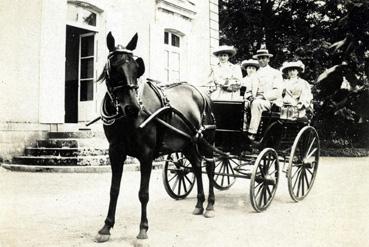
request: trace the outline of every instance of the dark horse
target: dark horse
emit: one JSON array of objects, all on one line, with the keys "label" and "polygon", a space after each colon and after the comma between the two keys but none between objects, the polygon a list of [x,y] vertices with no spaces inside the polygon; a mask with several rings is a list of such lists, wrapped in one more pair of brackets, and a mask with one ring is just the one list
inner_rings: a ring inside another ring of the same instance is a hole
[{"label": "dark horse", "polygon": [[[206,130],[206,126],[214,125],[214,120],[211,110],[211,104],[209,98],[194,87],[186,83],[180,83],[169,88],[164,91],[160,89],[150,81],[146,81],[139,86],[138,79],[144,72],[144,61],[140,58],[135,58],[132,52],[136,47],[137,41],[137,33],[125,47],[120,45],[116,46],[114,38],[110,32],[107,37],[107,46],[110,52],[104,71],[98,80],[106,80],[107,91],[102,106],[102,119],[105,123],[104,128],[105,134],[109,143],[109,156],[111,164],[112,176],[109,208],[105,223],[96,238],[98,242],[108,241],[110,234],[110,230],[114,225],[117,200],[119,193],[123,169],[123,165],[127,155],[137,158],[140,163],[141,181],[138,195],[141,203],[141,218],[138,239],[146,239],[148,230],[147,205],[149,198],[149,183],[153,159],[161,155],[181,151],[191,163],[197,180],[197,202],[193,213],[197,215],[202,214],[206,217],[213,217],[215,198],[213,188],[214,163],[212,161],[212,151],[209,145],[214,139],[214,130]],[[202,157],[207,157],[206,168],[209,179],[209,193],[207,207],[205,213],[203,206],[205,199],[202,180],[201,163]]]}]

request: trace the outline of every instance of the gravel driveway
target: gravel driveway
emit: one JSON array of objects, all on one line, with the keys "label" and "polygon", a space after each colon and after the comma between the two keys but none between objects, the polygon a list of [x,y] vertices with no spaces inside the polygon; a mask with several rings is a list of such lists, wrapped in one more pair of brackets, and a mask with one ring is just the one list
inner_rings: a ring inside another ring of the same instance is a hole
[{"label": "gravel driveway", "polygon": [[109,242],[100,244],[94,242],[94,237],[98,229],[102,226],[107,212],[110,181],[110,173],[85,174],[65,173],[38,173],[10,172],[0,167],[0,247],[17,246],[129,246],[138,245],[159,247],[174,246],[190,247],[195,246],[320,246],[369,246],[369,157],[364,158],[321,158],[320,166],[314,187],[306,199],[299,203],[293,203],[289,197],[286,179],[282,178],[275,198],[271,206],[265,213],[254,213],[249,200],[249,180],[239,180],[227,191],[216,191],[216,218],[209,219],[191,214],[195,204],[196,191],[194,190],[187,199],[178,201],[171,199],[164,190],[160,170],[154,170],[152,174],[148,211],[149,225],[149,240],[141,242],[134,240],[139,228],[140,208],[138,197],[139,172],[124,172],[121,192],[118,203],[116,222]]}]

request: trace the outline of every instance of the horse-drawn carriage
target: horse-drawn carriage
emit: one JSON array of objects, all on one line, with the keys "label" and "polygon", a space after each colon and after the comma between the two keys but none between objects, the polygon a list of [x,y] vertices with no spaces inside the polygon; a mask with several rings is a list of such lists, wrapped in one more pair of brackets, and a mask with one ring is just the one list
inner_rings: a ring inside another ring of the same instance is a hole
[{"label": "horse-drawn carriage", "polygon": [[[319,141],[317,133],[308,120],[294,119],[274,111],[264,114],[259,131],[259,142],[257,146],[244,141],[242,129],[244,102],[235,102],[215,101],[212,108],[210,98],[192,85],[187,83],[179,83],[162,90],[152,81],[148,80],[139,85],[137,78],[144,74],[145,66],[142,58],[134,56],[132,51],[136,48],[138,36],[134,35],[125,47],[116,44],[113,36],[110,32],[107,36],[107,45],[109,53],[104,69],[98,80],[105,80],[107,91],[101,106],[101,116],[88,124],[93,123],[99,119],[103,121],[105,135],[109,143],[109,156],[112,174],[109,209],[103,226],[98,232],[96,239],[99,243],[109,240],[111,229],[114,225],[116,208],[125,159],[128,155],[139,159],[141,177],[139,193],[139,199],[141,203],[141,216],[138,239],[146,239],[148,228],[147,206],[149,199],[149,185],[153,159],[161,155],[168,154],[163,171],[165,188],[171,197],[178,199],[185,198],[194,186],[196,176],[197,190],[197,200],[193,214],[215,217],[214,209],[215,197],[213,187],[223,190],[230,188],[237,178],[251,178],[250,194],[251,202],[256,211],[263,211],[269,206],[276,192],[280,174],[279,163],[283,161],[284,169],[287,175],[290,194],[294,201],[302,200],[311,190],[316,175],[319,158]],[[209,191],[206,207],[202,206],[206,200],[202,180],[202,159],[209,179]]]},{"label": "horse-drawn carriage", "polygon": [[[294,201],[299,201],[305,198],[312,188],[318,167],[320,148],[318,135],[314,127],[310,126],[310,121],[306,117],[300,118],[292,109],[272,107],[271,111],[263,113],[262,120],[258,131],[256,144],[248,142],[242,130],[244,118],[244,101],[214,101],[213,108],[216,121],[214,158],[215,164],[214,187],[222,191],[230,188],[237,178],[251,179],[249,192],[251,204],[256,211],[260,212],[268,208],[274,197],[278,184],[281,171],[285,173],[288,183],[289,194]],[[175,199],[184,199],[189,195],[195,183],[195,178],[190,163],[182,153],[176,152],[167,156],[163,171],[163,183],[168,194]],[[282,169],[279,168],[282,163]]]}]

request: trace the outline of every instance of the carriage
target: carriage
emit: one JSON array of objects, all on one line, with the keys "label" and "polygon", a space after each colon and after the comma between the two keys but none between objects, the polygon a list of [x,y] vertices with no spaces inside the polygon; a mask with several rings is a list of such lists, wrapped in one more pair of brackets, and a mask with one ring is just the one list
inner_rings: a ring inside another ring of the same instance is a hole
[{"label": "carriage", "polygon": [[[275,106],[269,111],[263,113],[257,136],[257,143],[247,142],[243,128],[244,121],[248,121],[248,117],[244,119],[244,101],[213,101],[213,109],[216,121],[214,157],[215,164],[214,185],[218,190],[227,190],[234,184],[237,178],[243,178],[250,179],[249,195],[252,206],[257,212],[265,211],[270,205],[275,195],[280,177],[280,173],[284,173],[287,179],[289,193],[293,201],[301,201],[306,197],[312,188],[317,173],[320,151],[319,137],[315,128],[310,125],[310,120],[305,117],[299,117],[295,109],[288,107],[279,108]],[[189,195],[195,183],[195,178],[190,163],[182,153],[176,152],[166,156],[163,171],[163,181],[166,192],[174,199],[184,199]]]}]

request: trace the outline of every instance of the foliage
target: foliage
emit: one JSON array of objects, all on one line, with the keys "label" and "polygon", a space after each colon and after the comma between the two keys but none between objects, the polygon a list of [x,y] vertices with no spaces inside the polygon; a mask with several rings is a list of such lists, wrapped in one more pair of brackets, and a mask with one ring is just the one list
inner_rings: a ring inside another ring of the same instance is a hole
[{"label": "foliage", "polygon": [[[235,63],[250,58],[264,41],[270,52],[274,54],[271,65],[279,68],[283,61],[301,59],[306,66],[306,71],[302,76],[314,85],[313,90],[316,102],[316,123],[324,130],[328,127],[329,131],[321,131],[326,138],[345,139],[349,141],[344,146],[351,145],[356,136],[360,136],[357,131],[363,131],[363,126],[366,126],[365,132],[369,127],[369,112],[367,108],[369,104],[368,76],[369,72],[369,4],[367,0],[328,0],[324,1],[312,0],[219,0],[220,16],[220,44],[235,45],[238,50],[237,55],[233,58]],[[341,88],[343,82],[347,84],[345,88]]]}]

